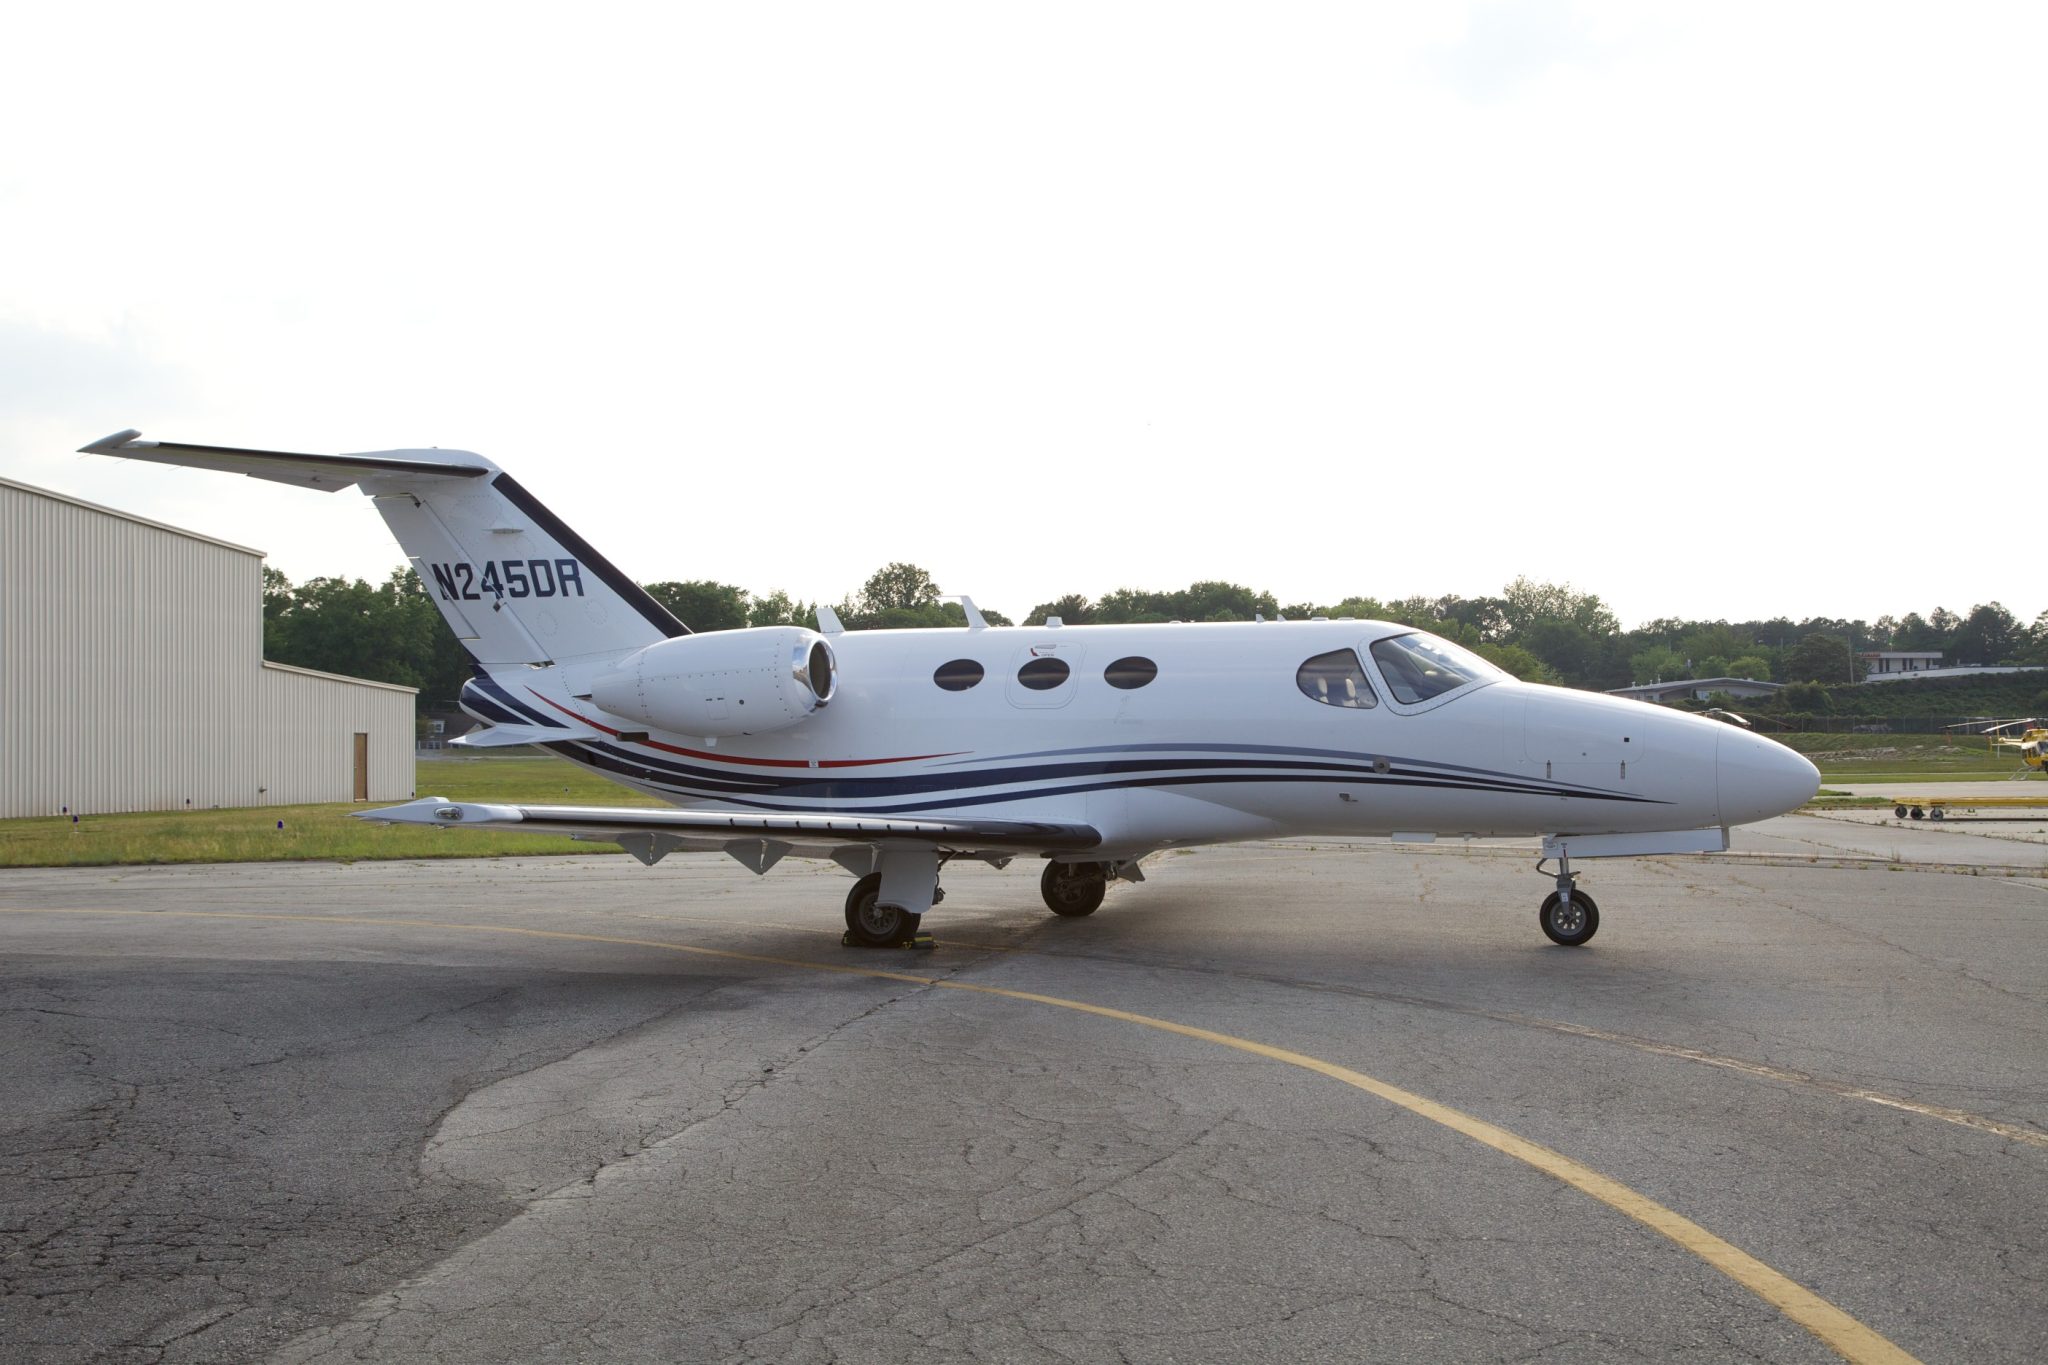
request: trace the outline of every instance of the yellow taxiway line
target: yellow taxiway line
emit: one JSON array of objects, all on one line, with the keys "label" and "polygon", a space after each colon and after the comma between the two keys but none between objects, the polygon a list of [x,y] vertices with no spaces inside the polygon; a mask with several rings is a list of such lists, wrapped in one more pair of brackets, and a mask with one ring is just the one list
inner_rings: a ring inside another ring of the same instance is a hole
[{"label": "yellow taxiway line", "polygon": [[1165,1019],[1061,997],[895,971],[815,962],[653,940],[489,924],[352,916],[216,911],[158,911],[0,907],[0,913],[166,917],[309,923],[472,932],[633,947],[981,994],[1078,1012],[1198,1040],[1305,1070],[1360,1090],[1526,1164],[1654,1230],[1773,1306],[1846,1360],[1860,1364],[1918,1365],[1916,1358],[1831,1303],[1689,1219],[1581,1163],[1491,1123],[1357,1071],[1306,1054]]}]

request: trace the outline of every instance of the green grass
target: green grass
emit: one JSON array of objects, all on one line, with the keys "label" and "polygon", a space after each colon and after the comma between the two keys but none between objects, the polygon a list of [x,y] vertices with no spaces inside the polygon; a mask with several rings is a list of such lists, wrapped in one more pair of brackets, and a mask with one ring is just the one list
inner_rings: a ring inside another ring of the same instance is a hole
[{"label": "green grass", "polygon": [[1846,783],[1888,780],[1939,781],[1997,780],[2009,777],[2021,765],[2010,752],[1990,754],[1981,737],[1962,738],[1921,734],[1853,734],[1810,732],[1793,732],[1768,735],[1806,755],[1820,769],[1823,783]]},{"label": "green grass", "polygon": [[519,750],[508,753],[472,755],[453,752],[445,756],[422,756],[415,767],[418,794],[461,800],[522,800],[534,803],[658,806],[660,802],[559,757],[531,750]]},{"label": "green grass", "polygon": [[[0,867],[299,860],[339,861],[618,852],[614,844],[577,842],[564,837],[378,824],[350,818],[366,805],[341,803],[193,811],[96,815],[0,821]],[[549,804],[660,805],[657,801],[549,754],[420,758],[415,776],[422,794],[460,800],[519,800]]]},{"label": "green grass", "polygon": [[1833,810],[1844,809],[1874,809],[1894,805],[1892,798],[1873,796],[1854,796],[1844,792],[1830,789],[1824,786],[1810,803],[1810,807]]}]

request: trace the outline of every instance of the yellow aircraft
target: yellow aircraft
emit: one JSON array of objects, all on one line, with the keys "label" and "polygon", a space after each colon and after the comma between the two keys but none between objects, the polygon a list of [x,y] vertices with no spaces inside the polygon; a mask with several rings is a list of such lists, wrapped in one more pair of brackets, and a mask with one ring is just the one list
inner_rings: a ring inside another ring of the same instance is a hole
[{"label": "yellow aircraft", "polygon": [[2040,717],[2028,717],[1997,722],[1980,731],[1988,737],[1991,748],[2016,750],[2025,768],[2016,776],[2023,776],[2026,768],[2048,773],[2048,731]]}]

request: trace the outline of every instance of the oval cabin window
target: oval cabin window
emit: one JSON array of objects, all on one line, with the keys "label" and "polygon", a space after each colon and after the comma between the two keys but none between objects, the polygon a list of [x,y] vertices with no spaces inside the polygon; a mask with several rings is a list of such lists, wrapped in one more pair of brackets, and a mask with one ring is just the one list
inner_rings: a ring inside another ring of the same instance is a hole
[{"label": "oval cabin window", "polygon": [[1157,677],[1158,667],[1154,661],[1140,656],[1130,656],[1116,660],[1108,665],[1104,672],[1105,681],[1112,687],[1124,690],[1133,690],[1147,685]]},{"label": "oval cabin window", "polygon": [[968,659],[956,659],[940,665],[934,674],[934,683],[942,689],[950,691],[965,691],[977,685],[984,678],[984,669],[978,662]]},{"label": "oval cabin window", "polygon": [[1047,691],[1057,688],[1067,681],[1070,673],[1069,665],[1064,661],[1055,657],[1031,659],[1018,670],[1017,681],[1026,688],[1036,691]]}]

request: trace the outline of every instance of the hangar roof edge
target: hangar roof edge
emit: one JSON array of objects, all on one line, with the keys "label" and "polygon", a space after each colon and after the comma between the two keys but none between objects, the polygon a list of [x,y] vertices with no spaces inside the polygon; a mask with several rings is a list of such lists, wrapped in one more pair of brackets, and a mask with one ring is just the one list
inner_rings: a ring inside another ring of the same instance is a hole
[{"label": "hangar roof edge", "polygon": [[412,686],[332,673],[264,659],[261,663],[261,668],[316,678],[417,695],[420,689]]},{"label": "hangar roof edge", "polygon": [[195,540],[254,556],[260,559],[267,557],[264,551],[130,513],[50,489],[0,476],[0,486],[39,496]]}]

